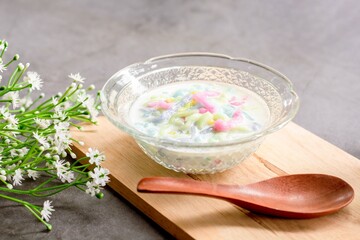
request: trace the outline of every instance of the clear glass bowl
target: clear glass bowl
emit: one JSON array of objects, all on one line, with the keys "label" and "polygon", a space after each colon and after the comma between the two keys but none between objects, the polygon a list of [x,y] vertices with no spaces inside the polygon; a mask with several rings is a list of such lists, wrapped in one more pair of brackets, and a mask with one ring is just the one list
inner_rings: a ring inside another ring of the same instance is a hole
[{"label": "clear glass bowl", "polygon": [[[267,66],[251,60],[236,58],[224,55],[208,53],[185,53],[164,56],[153,58],[141,63],[131,65],[115,73],[106,83],[101,92],[102,110],[105,115],[115,126],[133,136],[140,147],[149,157],[165,167],[177,171],[195,174],[203,174],[219,172],[230,168],[240,163],[256,150],[267,135],[281,128],[295,116],[299,107],[299,100],[289,79],[277,71]],[[129,110],[132,104],[139,96],[147,91],[163,85],[176,82],[192,81],[194,80],[205,80],[232,84],[246,88],[254,92],[263,98],[270,110],[270,120],[263,130],[241,139],[212,143],[189,143],[166,139],[155,138],[147,135],[134,128],[129,120]]]}]

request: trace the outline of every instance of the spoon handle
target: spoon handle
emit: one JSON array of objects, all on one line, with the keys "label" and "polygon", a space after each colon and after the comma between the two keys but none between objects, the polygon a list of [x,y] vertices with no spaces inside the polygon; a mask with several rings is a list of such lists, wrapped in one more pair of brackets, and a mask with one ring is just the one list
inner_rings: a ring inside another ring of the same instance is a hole
[{"label": "spoon handle", "polygon": [[144,178],[138,183],[137,190],[141,192],[165,193],[177,193],[198,195],[213,196],[221,197],[218,191],[218,185],[205,182],[188,179],[184,179],[161,177],[150,177],[148,178]]}]

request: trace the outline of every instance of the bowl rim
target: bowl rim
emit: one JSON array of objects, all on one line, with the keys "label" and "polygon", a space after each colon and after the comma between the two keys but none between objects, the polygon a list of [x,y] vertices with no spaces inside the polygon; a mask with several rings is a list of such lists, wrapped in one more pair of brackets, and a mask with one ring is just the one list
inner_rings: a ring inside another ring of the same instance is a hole
[{"label": "bowl rim", "polygon": [[[100,92],[101,108],[103,113],[109,121],[122,130],[129,134],[137,140],[145,141],[154,145],[170,146],[194,148],[203,147],[201,148],[220,147],[242,144],[254,141],[278,130],[282,128],[294,118],[298,111],[300,106],[299,98],[293,87],[293,83],[283,74],[273,68],[259,62],[245,58],[233,57],[228,55],[208,52],[186,52],[182,53],[179,53],[163,55],[151,58],[143,62],[137,62],[121,69],[111,76],[106,82]],[[108,83],[123,72],[129,74],[127,70],[134,66],[138,66],[144,64],[153,64],[165,60],[173,58],[180,58],[182,57],[206,57],[221,58],[233,61],[245,62],[262,68],[269,71],[278,76],[285,81],[288,86],[292,101],[292,106],[289,114],[279,121],[272,125],[268,126],[260,131],[242,138],[225,141],[209,143],[181,142],[176,140],[153,137],[142,132],[133,127],[129,127],[119,123],[113,119],[113,118],[107,111],[106,101],[104,95],[105,89]]]}]

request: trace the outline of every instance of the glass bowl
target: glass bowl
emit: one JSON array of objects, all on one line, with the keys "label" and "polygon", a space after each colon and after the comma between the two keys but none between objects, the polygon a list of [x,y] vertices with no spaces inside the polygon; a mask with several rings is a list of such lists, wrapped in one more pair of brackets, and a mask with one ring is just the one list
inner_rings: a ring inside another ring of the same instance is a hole
[{"label": "glass bowl", "polygon": [[[158,163],[167,168],[185,173],[204,174],[220,172],[233,167],[245,159],[256,150],[267,135],[281,128],[295,116],[299,107],[299,100],[289,79],[277,71],[265,65],[248,59],[234,58],[224,55],[208,53],[185,53],[162,56],[150,59],[144,62],[131,65],[115,73],[106,83],[101,92],[102,112],[115,126],[131,135],[146,154]],[[266,103],[270,111],[270,119],[265,127],[260,131],[240,139],[212,143],[195,143],[181,142],[171,139],[155,138],[147,135],[134,128],[129,119],[129,110],[133,102],[141,95],[150,90],[170,83],[190,81],[200,80],[232,84],[243,87],[258,94]]]}]

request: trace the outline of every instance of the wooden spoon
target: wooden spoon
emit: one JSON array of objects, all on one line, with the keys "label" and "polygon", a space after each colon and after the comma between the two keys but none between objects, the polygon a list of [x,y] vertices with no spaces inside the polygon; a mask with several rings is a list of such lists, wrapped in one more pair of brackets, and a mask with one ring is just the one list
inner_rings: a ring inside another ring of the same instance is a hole
[{"label": "wooden spoon", "polygon": [[138,192],[171,193],[199,195],[218,198],[228,201],[245,209],[258,213],[287,218],[311,218],[333,213],[348,205],[354,199],[354,191],[352,187],[342,179],[334,176],[319,174],[297,174],[277,177],[244,186],[215,184],[188,179],[161,177],[157,177],[145,178],[140,181],[137,188]]}]

